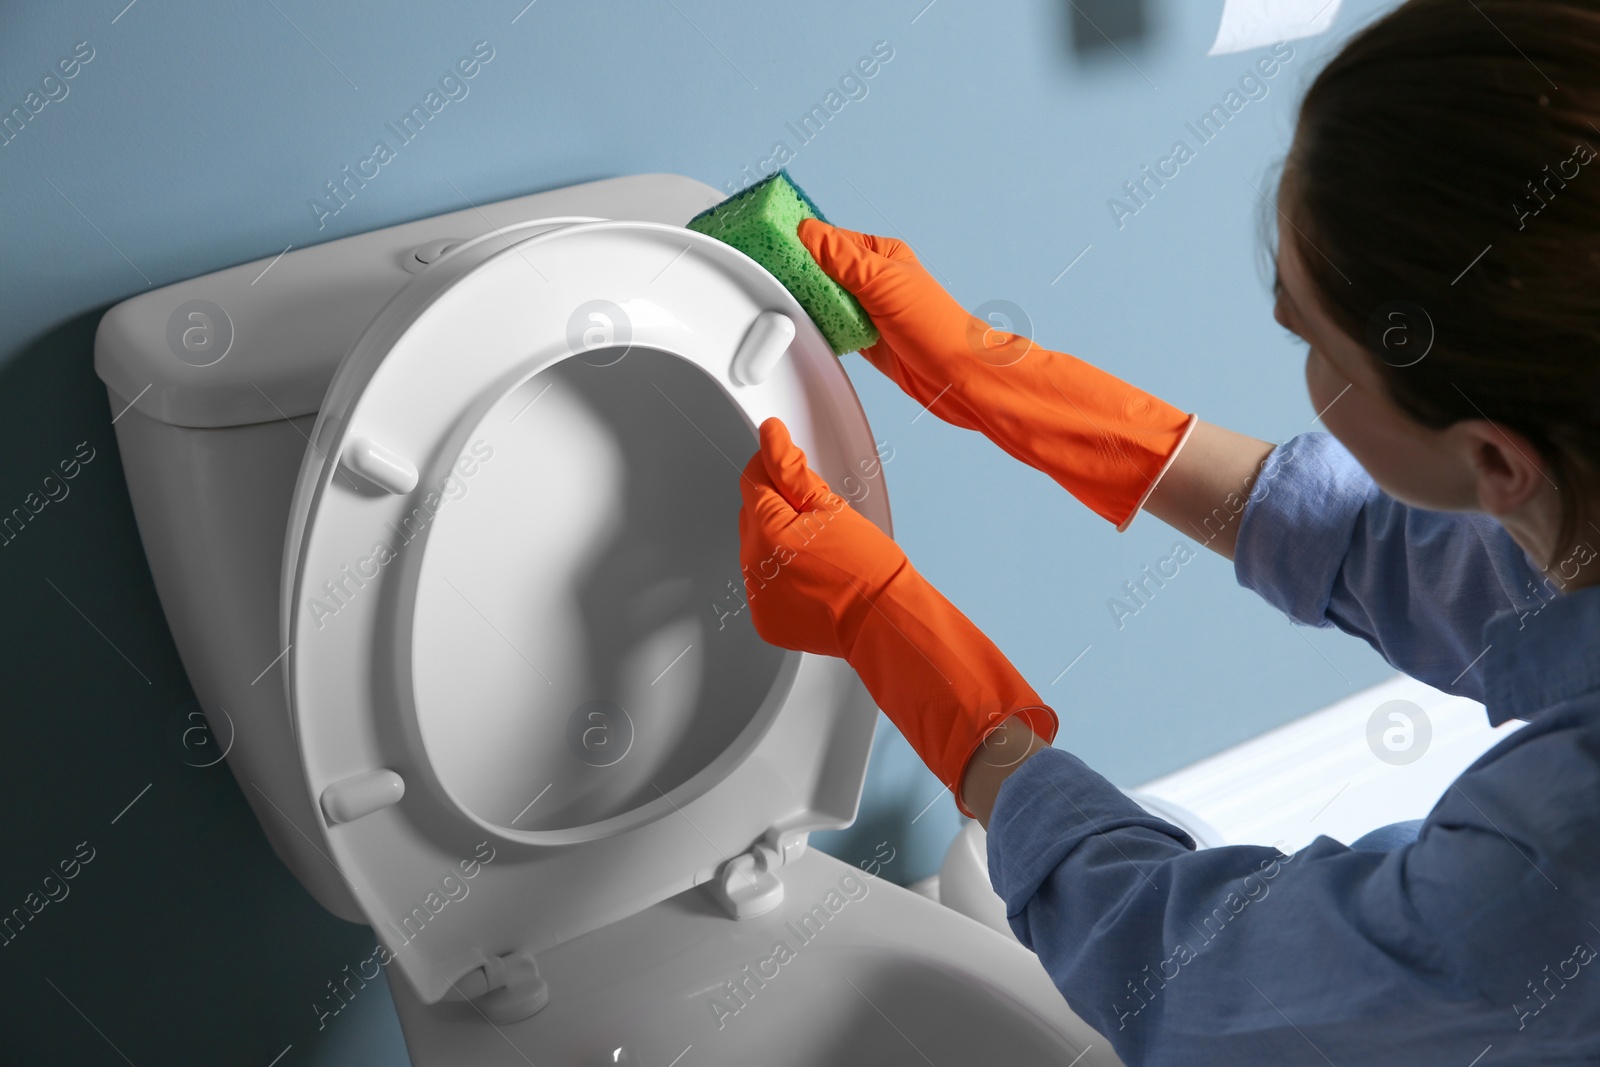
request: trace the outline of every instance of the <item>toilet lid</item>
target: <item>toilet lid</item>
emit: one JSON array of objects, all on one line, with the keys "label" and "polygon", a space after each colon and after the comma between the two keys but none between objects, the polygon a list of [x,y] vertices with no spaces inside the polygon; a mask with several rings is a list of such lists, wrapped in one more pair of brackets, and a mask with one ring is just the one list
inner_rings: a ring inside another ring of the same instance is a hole
[{"label": "toilet lid", "polygon": [[480,989],[498,957],[541,951],[713,878],[726,861],[764,838],[780,850],[802,848],[805,831],[849,824],[856,812],[876,711],[860,682],[842,661],[778,650],[755,635],[745,592],[774,577],[741,575],[737,531],[740,470],[756,448],[755,426],[778,415],[829,483],[886,532],[891,527],[878,447],[843,369],[790,293],[744,254],[695,232],[651,223],[558,220],[485,235],[428,266],[373,322],[330,384],[297,484],[286,542],[282,611],[286,688],[308,787],[322,817],[310,835],[343,876],[399,968],[427,1002]]}]

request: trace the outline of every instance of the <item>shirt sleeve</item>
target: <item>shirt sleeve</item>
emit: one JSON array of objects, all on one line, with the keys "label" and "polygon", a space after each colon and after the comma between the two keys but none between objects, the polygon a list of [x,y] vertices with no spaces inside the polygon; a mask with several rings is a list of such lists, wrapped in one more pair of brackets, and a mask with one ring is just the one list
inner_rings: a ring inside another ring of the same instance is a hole
[{"label": "shirt sleeve", "polygon": [[1241,517],[1235,556],[1236,579],[1301,624],[1334,627],[1367,640],[1395,668],[1446,692],[1482,701],[1482,627],[1492,615],[1510,608],[1533,613],[1554,594],[1510,535],[1491,517],[1479,514],[1436,512],[1404,505],[1381,491],[1355,459],[1330,434],[1310,432],[1274,449],[1256,482]]},{"label": "shirt sleeve", "polygon": [[[1033,950],[1071,1007],[1109,1040],[1129,1067],[1163,1064],[1257,1063],[1468,1064],[1487,1046],[1525,1051],[1529,1062],[1555,1062],[1554,1049],[1593,1046],[1600,998],[1569,1002],[1539,1019],[1534,1037],[1523,1033],[1542,1006],[1532,987],[1554,969],[1568,979],[1595,956],[1582,946],[1600,944],[1585,909],[1600,885],[1600,852],[1587,845],[1594,831],[1591,800],[1600,777],[1569,729],[1543,719],[1506,739],[1459,779],[1428,819],[1417,841],[1394,852],[1357,851],[1323,836],[1291,856],[1269,847],[1235,845],[1195,851],[1182,831],[1148,815],[1101,776],[1064,751],[1049,748],[1032,757],[1002,784],[987,835],[991,878],[1019,940]],[[1552,795],[1526,786],[1529,781],[1561,783]]]}]

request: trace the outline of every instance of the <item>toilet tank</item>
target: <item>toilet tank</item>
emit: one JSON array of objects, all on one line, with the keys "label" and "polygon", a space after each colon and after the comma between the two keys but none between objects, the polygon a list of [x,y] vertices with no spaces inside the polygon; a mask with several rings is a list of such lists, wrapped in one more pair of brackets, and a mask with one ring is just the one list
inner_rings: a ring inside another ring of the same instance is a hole
[{"label": "toilet tank", "polygon": [[338,365],[381,308],[452,244],[542,218],[614,218],[680,224],[723,197],[711,186],[677,175],[641,175],[600,181],[482,205],[279,254],[141,294],[108,310],[95,335],[95,369],[107,388],[119,449],[140,534],[167,623],[208,725],[275,851],[323,906],[350,921],[365,922],[334,865],[312,845],[321,816],[309,795],[285,697],[279,611],[286,528],[295,483],[325,393]]}]

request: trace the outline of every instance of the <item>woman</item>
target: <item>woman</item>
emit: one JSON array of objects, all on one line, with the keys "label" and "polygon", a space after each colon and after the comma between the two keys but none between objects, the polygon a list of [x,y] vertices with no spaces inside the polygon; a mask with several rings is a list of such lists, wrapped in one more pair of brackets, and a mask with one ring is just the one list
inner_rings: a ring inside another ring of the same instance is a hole
[{"label": "woman", "polygon": [[761,426],[761,449],[744,471],[741,541],[755,627],[774,644],[845,658],[965,811],[988,827],[990,874],[1020,940],[1036,952],[1072,1007],[1108,1037],[1127,1063],[1548,1064],[1600,1060],[1600,594],[1594,585],[1600,473],[1600,166],[1588,173],[1600,144],[1600,0],[1410,0],[1354,38],[1318,77],[1305,98],[1280,188],[1276,319],[1307,342],[1307,389],[1327,429],[1274,446],[1202,422],[1070,356],[1040,349],[968,317],[900,242],[803,222],[799,234],[825,271],[858,296],[883,335],[864,355],[937,416],[983,433],[1122,528],[1142,508],[1233,560],[1239,580],[1301,623],[1335,626],[1365,638],[1396,667],[1439,688],[1485,702],[1491,722],[1528,720],[1464,773],[1420,825],[1398,825],[1349,847],[1322,836],[1292,856],[1254,845],[1196,851],[1183,831],[1147,814],[1054,741],[1058,719],[1000,652],[914,570],[896,544],[827,489],[775,419]]}]

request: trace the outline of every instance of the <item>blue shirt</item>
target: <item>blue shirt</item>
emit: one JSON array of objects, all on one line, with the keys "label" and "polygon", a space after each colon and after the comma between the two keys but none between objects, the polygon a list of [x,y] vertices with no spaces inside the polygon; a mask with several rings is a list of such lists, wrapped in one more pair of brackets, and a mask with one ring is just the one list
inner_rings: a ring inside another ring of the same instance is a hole
[{"label": "blue shirt", "polygon": [[1018,938],[1035,952],[1072,1008],[1109,1039],[1129,1066],[1181,1064],[1450,1065],[1557,1064],[1600,1061],[1600,605],[1600,586],[1559,595],[1499,524],[1485,516],[1432,512],[1405,506],[1383,493],[1343,447],[1326,434],[1306,434],[1274,450],[1240,517],[1236,577],[1300,623],[1336,627],[1366,639],[1398,669],[1444,690],[1484,702],[1491,722],[1528,720],[1463,772],[1427,817],[1416,841],[1391,852],[1357,851],[1324,835],[1288,857],[1274,848],[1238,845],[1198,851],[1183,831],[1146,813],[1076,757],[1054,747],[1032,757],[1005,781],[988,828],[989,871]]}]

